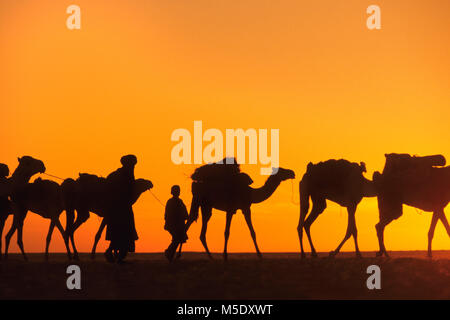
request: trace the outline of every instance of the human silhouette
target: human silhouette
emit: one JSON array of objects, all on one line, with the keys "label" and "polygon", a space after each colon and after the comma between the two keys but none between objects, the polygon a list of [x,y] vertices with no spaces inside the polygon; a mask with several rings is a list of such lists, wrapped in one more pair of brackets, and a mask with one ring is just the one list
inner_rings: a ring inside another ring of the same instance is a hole
[{"label": "human silhouette", "polygon": [[[107,211],[111,198],[106,187],[106,179],[92,174],[81,173],[77,179],[66,179],[62,184],[62,186],[67,215],[67,225],[66,230],[69,234],[74,252],[74,258],[78,259],[78,253],[75,244],[74,233],[90,216],[89,212],[95,213],[99,217],[104,218]],[[142,193],[154,187],[151,181],[144,179],[136,179],[134,185],[131,206],[137,201]],[[106,225],[105,219],[103,219],[95,236],[94,243],[91,253],[91,258],[94,259],[97,244]],[[76,222],[75,219],[75,209],[77,211]]]},{"label": "human silhouette", "polygon": [[393,154],[385,154],[386,160],[382,174],[375,172],[373,176],[373,180],[378,193],[379,221],[376,226],[377,235],[380,249],[376,256],[388,255],[384,243],[384,228],[392,221],[399,218],[403,213],[402,208],[404,204],[420,209],[427,212],[433,212],[431,223],[428,234],[428,256],[432,258],[432,242],[436,225],[440,219],[450,238],[450,227],[445,215],[444,209],[450,201],[450,166],[444,167],[446,163],[445,157],[441,155],[426,156],[422,157],[405,154]]},{"label": "human silhouette", "polygon": [[121,167],[107,176],[106,181],[106,188],[110,198],[107,211],[105,218],[107,227],[106,239],[110,241],[110,245],[104,254],[108,262],[115,262],[114,250],[118,263],[123,263],[128,252],[135,252],[135,242],[138,238],[134,220],[134,215],[132,207],[133,199],[133,193],[135,182],[134,169],[137,162],[136,156],[132,155],[126,155],[121,158]]},{"label": "human silhouette", "polygon": [[172,261],[174,255],[178,247],[180,247],[176,258],[180,258],[181,254],[182,246],[187,240],[186,227],[185,223],[188,218],[188,214],[187,209],[183,201],[179,198],[180,194],[180,188],[177,184],[171,187],[171,193],[173,197],[168,200],[166,204],[165,211],[165,224],[164,229],[168,231],[172,235],[172,240],[169,246],[165,251],[165,255],[168,260]]},{"label": "human silhouette", "polygon": [[201,208],[202,220],[202,227],[200,237],[202,243],[208,256],[212,258],[206,242],[206,234],[208,221],[211,217],[213,208],[226,212],[225,243],[223,256],[226,261],[227,257],[227,245],[230,232],[231,220],[236,211],[240,209],[243,213],[251,235],[258,257],[261,257],[251,219],[251,212],[250,208],[252,204],[264,201],[270,197],[278,187],[282,181],[295,178],[295,174],[292,170],[280,168],[275,168],[262,187],[254,189],[249,186],[252,181],[249,176],[241,172],[239,167],[234,158],[231,164],[226,158],[218,163],[205,165],[196,169],[192,177],[192,191],[193,197],[186,229],[198,218],[199,208]]},{"label": "human silhouette", "polygon": [[[310,227],[317,218],[326,208],[326,200],[330,200],[342,206],[347,208],[348,216],[348,221],[347,230],[344,238],[335,250],[329,253],[331,257],[338,253],[345,242],[352,236],[354,239],[356,256],[361,257],[357,242],[357,231],[355,217],[356,208],[360,201],[365,197],[374,197],[376,194],[373,182],[365,178],[362,174],[367,171],[364,162],[358,164],[343,159],[337,160],[332,159],[316,164],[308,163],[307,170],[299,184],[300,198],[300,217],[297,230],[301,249],[301,258],[305,257],[303,246],[303,228],[308,238],[311,248],[311,256],[318,257],[311,238]],[[313,205],[309,217],[305,220],[308,213],[310,197]]]}]

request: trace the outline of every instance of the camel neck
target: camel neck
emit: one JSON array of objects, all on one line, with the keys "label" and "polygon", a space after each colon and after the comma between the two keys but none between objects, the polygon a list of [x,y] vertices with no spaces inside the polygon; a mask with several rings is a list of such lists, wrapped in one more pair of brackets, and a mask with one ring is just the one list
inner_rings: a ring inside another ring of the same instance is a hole
[{"label": "camel neck", "polygon": [[24,172],[20,167],[15,170],[10,179],[11,182],[13,187],[28,183],[31,178],[31,175]]},{"label": "camel neck", "polygon": [[267,199],[272,195],[280,184],[281,183],[280,179],[273,175],[268,178],[263,186],[259,188],[255,189],[252,188],[252,203],[259,203],[266,200]]},{"label": "camel neck", "polygon": [[373,197],[377,196],[377,194],[375,186],[373,182],[373,181],[363,178],[363,196],[366,197]]}]

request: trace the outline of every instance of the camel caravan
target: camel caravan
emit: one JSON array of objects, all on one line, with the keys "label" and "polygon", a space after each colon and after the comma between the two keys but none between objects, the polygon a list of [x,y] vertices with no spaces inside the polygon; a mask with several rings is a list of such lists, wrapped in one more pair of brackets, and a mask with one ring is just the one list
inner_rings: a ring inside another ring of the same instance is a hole
[{"label": "camel caravan", "polygon": [[[153,188],[152,181],[134,178],[134,170],[137,160],[132,154],[121,158],[122,166],[105,178],[81,172],[77,179],[65,179],[61,184],[40,178],[30,181],[33,176],[45,173],[46,167],[42,161],[28,156],[18,157],[18,166],[10,177],[8,165],[0,164],[0,254],[2,249],[2,235],[5,223],[9,215],[13,216],[12,225],[5,237],[4,257],[7,258],[9,245],[13,235],[17,230],[17,243],[23,256],[27,260],[23,242],[23,226],[26,215],[30,211],[50,220],[46,241],[45,258],[49,259],[49,247],[54,227],[58,229],[64,240],[68,258],[79,259],[75,243],[75,231],[94,213],[102,219],[94,240],[91,257],[94,258],[97,245],[106,226],[106,238],[111,243],[104,256],[110,262],[122,262],[128,252],[135,252],[135,242],[138,238],[134,222],[133,205],[143,193]],[[362,256],[358,247],[355,215],[358,205],[364,197],[378,197],[379,221],[375,227],[380,249],[376,256],[388,255],[384,242],[384,229],[391,221],[400,218],[404,204],[433,213],[428,234],[428,256],[432,257],[432,240],[437,222],[441,221],[450,237],[450,227],[443,210],[450,201],[450,166],[445,167],[446,161],[442,154],[423,157],[392,153],[387,155],[383,173],[375,172],[372,180],[365,178],[366,167],[364,163],[356,163],[345,160],[329,160],[315,164],[309,163],[299,184],[300,204],[300,216],[297,229],[300,245],[301,257],[306,258],[303,243],[303,231],[305,231],[311,250],[311,257],[318,256],[312,241],[310,228],[319,215],[327,208],[327,200],[334,202],[347,209],[348,219],[347,231],[336,249],[329,253],[334,257],[349,238],[353,237],[356,257]],[[187,239],[187,232],[191,224],[197,220],[201,209],[202,222],[200,240],[208,256],[212,258],[206,239],[207,226],[214,209],[226,212],[226,219],[223,258],[227,260],[227,248],[232,218],[239,209],[243,214],[258,256],[261,257],[251,216],[251,204],[266,201],[283,181],[295,179],[294,171],[277,167],[260,188],[252,188],[253,180],[245,173],[241,172],[239,164],[225,159],[220,162],[201,166],[192,174],[192,198],[189,215],[179,195],[179,186],[172,187],[174,198],[170,200],[172,211],[185,210],[178,220],[177,234],[166,224],[173,237],[172,243],[164,253],[170,262],[176,250],[180,248],[177,258],[181,257],[181,246]],[[62,226],[59,217],[65,210],[66,216],[66,227]],[[310,201],[313,207],[309,213]],[[169,214],[166,205],[166,219]]]}]

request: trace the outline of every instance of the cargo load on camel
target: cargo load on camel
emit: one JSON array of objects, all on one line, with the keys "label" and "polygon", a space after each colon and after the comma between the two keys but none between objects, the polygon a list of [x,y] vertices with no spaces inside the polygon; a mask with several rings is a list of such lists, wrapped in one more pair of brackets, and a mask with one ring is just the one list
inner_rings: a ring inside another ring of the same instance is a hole
[{"label": "cargo load on camel", "polygon": [[405,170],[435,167],[441,167],[446,165],[446,158],[442,155],[418,156],[412,156],[408,154],[400,154],[393,153],[389,154],[385,154],[386,160],[385,166],[382,174],[388,174]]},{"label": "cargo load on camel", "polygon": [[225,181],[231,182],[232,181],[245,186],[251,185],[254,181],[247,174],[240,171],[240,165],[236,163],[236,158],[225,158],[221,161],[216,163],[208,164],[202,166],[196,169],[191,176],[192,180],[196,182],[213,183],[219,182],[222,183]]}]

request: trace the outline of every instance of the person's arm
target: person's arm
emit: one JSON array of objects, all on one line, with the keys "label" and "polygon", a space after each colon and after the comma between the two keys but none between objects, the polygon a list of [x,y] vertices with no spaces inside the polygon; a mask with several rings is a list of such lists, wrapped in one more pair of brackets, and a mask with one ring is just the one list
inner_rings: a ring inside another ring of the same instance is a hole
[{"label": "person's arm", "polygon": [[167,221],[169,212],[170,210],[170,201],[167,201],[165,208],[165,212],[164,217],[165,221]]}]

